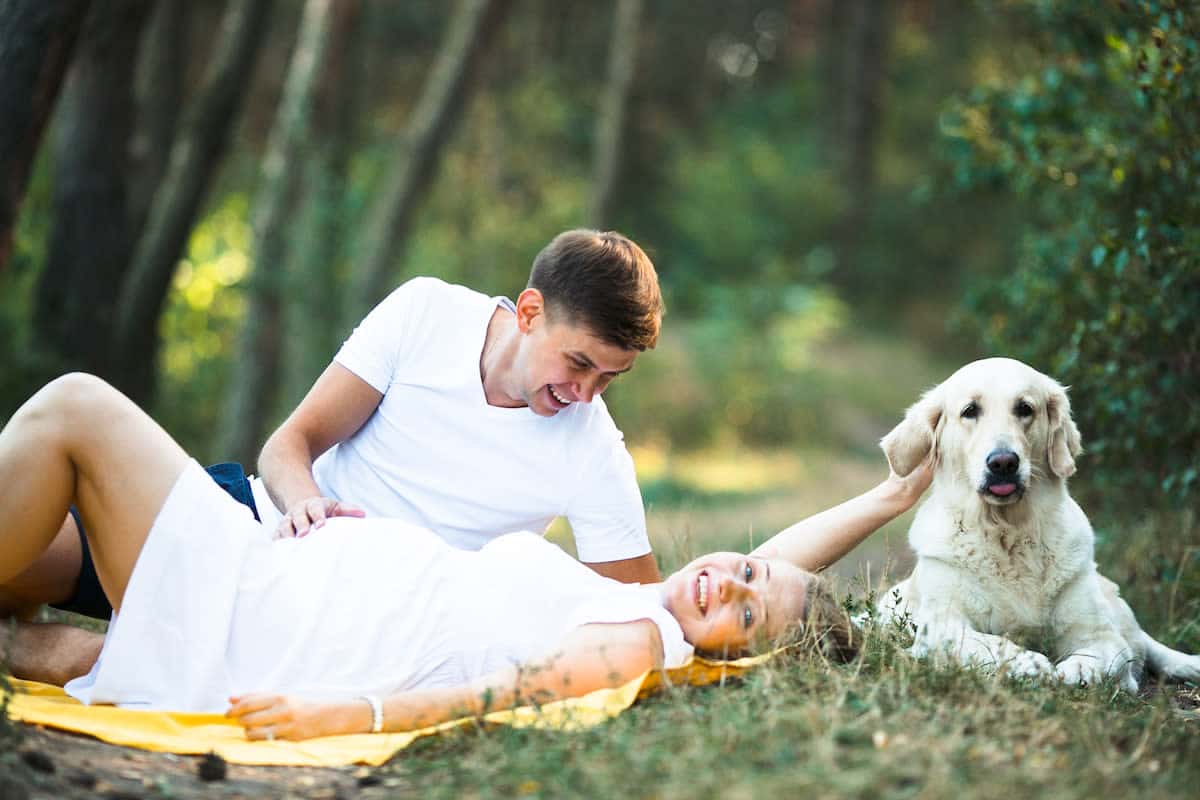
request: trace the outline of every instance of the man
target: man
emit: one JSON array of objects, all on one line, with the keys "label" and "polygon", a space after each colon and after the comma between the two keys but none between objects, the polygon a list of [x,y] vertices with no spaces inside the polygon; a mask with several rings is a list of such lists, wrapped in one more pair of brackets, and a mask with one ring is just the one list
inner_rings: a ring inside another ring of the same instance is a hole
[{"label": "man", "polygon": [[[629,454],[599,395],[615,377],[631,369],[638,354],[656,344],[662,317],[661,296],[652,262],[636,244],[618,233],[577,230],[560,234],[535,258],[528,285],[514,303],[430,278],[416,278],[397,289],[363,320],[295,411],[268,440],[259,457],[260,477],[247,482],[238,470],[217,469],[212,476],[282,536],[307,536],[335,514],[397,517],[430,528],[454,545],[475,550],[497,535],[517,530],[543,530],[558,515],[572,524],[580,559],[603,575],[627,582],[653,582],[660,579],[646,533],[644,513]],[[44,602],[100,617],[108,615],[82,531],[84,521],[68,516],[48,553],[0,591],[0,614],[26,614]],[[58,683],[89,670],[99,652],[100,636],[71,626],[22,624],[9,648],[14,675]]]}]

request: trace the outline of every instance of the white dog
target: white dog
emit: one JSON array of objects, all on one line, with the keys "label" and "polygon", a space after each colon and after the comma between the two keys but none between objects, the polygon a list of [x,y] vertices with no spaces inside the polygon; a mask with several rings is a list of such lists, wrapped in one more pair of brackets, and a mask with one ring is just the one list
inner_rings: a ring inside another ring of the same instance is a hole
[{"label": "white dog", "polygon": [[1171,650],[1142,631],[1114,583],[1099,575],[1094,564],[1094,535],[1086,516],[1067,493],[1066,480],[1074,471],[1081,444],[1064,389],[1057,382],[1016,360],[995,358],[970,363],[923,396],[881,443],[894,472],[907,475],[934,449],[935,473],[930,496],[919,508],[909,534],[918,560],[912,575],[880,599],[881,618],[909,615],[915,627],[914,656],[951,657],[961,662],[1020,675],[1055,675],[1067,682],[1092,684],[1114,675],[1124,689],[1136,692],[1144,665],[1172,680],[1200,680],[1200,658]]}]

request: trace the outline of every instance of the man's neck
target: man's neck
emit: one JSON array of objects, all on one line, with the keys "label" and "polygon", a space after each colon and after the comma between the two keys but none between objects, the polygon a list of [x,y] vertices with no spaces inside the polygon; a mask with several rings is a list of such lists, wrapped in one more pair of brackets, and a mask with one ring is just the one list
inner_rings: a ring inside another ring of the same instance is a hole
[{"label": "man's neck", "polygon": [[520,397],[519,387],[511,387],[513,370],[519,343],[520,333],[518,329],[515,314],[498,304],[489,322],[479,364],[481,381],[487,403],[492,406],[513,408],[528,406]]}]

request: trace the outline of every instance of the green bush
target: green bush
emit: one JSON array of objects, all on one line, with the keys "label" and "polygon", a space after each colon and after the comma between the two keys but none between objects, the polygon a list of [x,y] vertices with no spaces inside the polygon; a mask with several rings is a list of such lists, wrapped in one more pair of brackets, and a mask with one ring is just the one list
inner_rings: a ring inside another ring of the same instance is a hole
[{"label": "green bush", "polygon": [[[1200,492],[1200,401],[1200,37],[1200,6],[1190,2],[1106,2],[1019,0],[1005,4],[1003,13],[1027,27],[1011,48],[1022,67],[1001,83],[977,88],[945,111],[942,141],[958,184],[973,189],[1003,186],[1016,194],[1030,212],[1018,262],[1004,279],[973,293],[967,306],[993,349],[1025,360],[1071,385],[1076,415],[1090,453],[1088,470],[1101,486],[1136,494],[1139,506],[1190,507]],[[1025,59],[1020,41],[1033,44]]]}]

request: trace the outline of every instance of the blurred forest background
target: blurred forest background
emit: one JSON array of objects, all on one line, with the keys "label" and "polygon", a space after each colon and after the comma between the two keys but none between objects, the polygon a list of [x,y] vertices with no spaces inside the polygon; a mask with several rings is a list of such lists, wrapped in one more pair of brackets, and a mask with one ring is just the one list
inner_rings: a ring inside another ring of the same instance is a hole
[{"label": "blurred forest background", "polygon": [[920,392],[969,359],[995,353],[1020,357],[1069,385],[1087,451],[1078,486],[1102,522],[1163,511],[1158,528],[1179,546],[1128,568],[1178,571],[1199,559],[1196,517],[1200,429],[1200,11],[1193,2],[1114,0],[689,0],[385,2],[381,0],[2,0],[0,25],[0,420],[44,381],[68,368],[99,372],[132,395],[203,461],[238,459],[247,464],[372,304],[409,276],[434,275],[492,294],[518,294],[534,254],[562,228],[617,228],[645,246],[658,267],[669,307],[662,343],[604,395],[635,454],[654,533],[693,551],[696,538],[759,536],[882,478],[884,465],[875,444]]}]

